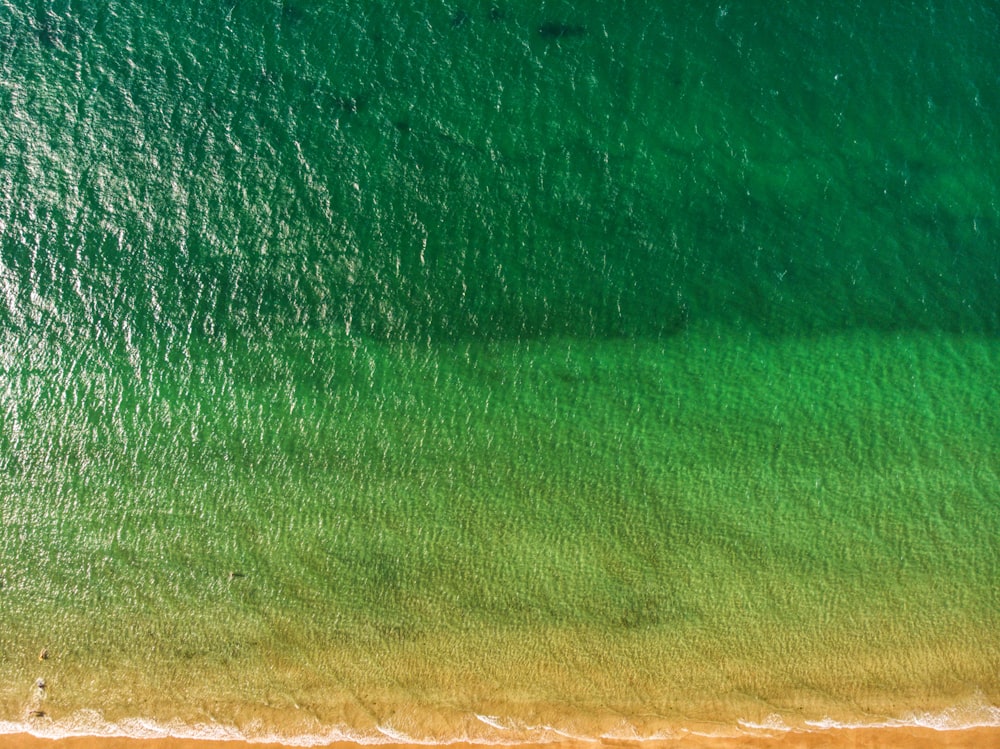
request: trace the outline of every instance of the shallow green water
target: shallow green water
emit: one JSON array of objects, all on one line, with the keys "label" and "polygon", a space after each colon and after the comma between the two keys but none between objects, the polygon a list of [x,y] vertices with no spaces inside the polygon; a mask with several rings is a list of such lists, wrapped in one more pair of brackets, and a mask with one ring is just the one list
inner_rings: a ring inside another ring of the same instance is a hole
[{"label": "shallow green water", "polygon": [[40,3],[0,8],[0,702],[4,730],[64,731],[133,718],[238,726],[245,735],[328,736],[381,730],[425,737],[536,737],[543,724],[592,735],[629,728],[647,736],[702,722],[724,731],[768,718],[875,722],[963,706],[969,721],[997,721],[1000,609],[995,582],[1000,560],[1000,275],[995,12],[986,4],[925,5],[890,11],[668,7],[661,3],[438,4],[191,2],[175,3]]}]

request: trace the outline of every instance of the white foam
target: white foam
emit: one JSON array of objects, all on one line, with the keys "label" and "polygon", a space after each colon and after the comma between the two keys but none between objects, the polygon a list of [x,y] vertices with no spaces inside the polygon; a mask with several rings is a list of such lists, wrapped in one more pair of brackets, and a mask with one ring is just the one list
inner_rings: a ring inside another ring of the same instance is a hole
[{"label": "white foam", "polygon": [[497,716],[478,714],[472,716],[481,724],[493,730],[445,739],[411,735],[390,725],[381,725],[367,732],[343,727],[333,727],[322,733],[289,736],[270,732],[250,735],[236,727],[217,723],[186,724],[179,721],[162,722],[140,718],[110,722],[97,710],[81,710],[64,719],[43,717],[20,721],[0,721],[0,734],[28,734],[39,738],[54,739],[76,737],[154,739],[190,739],[208,741],[243,741],[249,743],[269,743],[301,747],[323,746],[339,742],[364,746],[389,744],[440,745],[463,743],[491,746],[560,743],[568,739],[578,742],[599,743],[603,740],[624,740],[642,742],[675,740],[685,735],[710,736],[716,738],[774,733],[803,732],[860,729],[926,728],[938,731],[955,731],[979,728],[1000,728],[1000,708],[980,697],[939,712],[915,712],[895,718],[843,722],[828,718],[790,725],[782,715],[775,713],[760,721],[740,720],[729,731],[722,727],[720,733],[710,734],[678,725],[676,731],[659,730],[647,735],[625,720],[619,727],[595,736],[585,736],[558,726],[510,723]]},{"label": "white foam", "polygon": [[805,721],[805,725],[820,730],[883,728],[926,728],[938,731],[955,731],[991,727],[1000,728],[1000,707],[984,705],[975,708],[961,707],[950,708],[937,713],[926,712],[922,713],[912,713],[900,718],[891,718],[879,721],[841,722],[830,719],[814,721]]},{"label": "white foam", "polygon": [[[21,721],[0,721],[0,735],[15,734],[26,734],[40,738],[55,739],[80,737],[150,739],[189,739],[207,741],[237,741],[301,747],[326,746],[335,743],[349,743],[365,746],[398,744],[434,746],[460,743],[493,746],[552,743],[572,734],[541,727],[532,735],[525,735],[522,728],[517,728],[518,737],[465,735],[444,739],[424,737],[409,734],[390,725],[380,725],[371,731],[359,731],[337,726],[323,733],[295,735],[284,735],[271,732],[250,735],[236,727],[215,723],[186,724],[178,721],[162,722],[140,718],[125,719],[115,722],[107,721],[99,711],[81,710],[67,718],[57,720],[47,717]],[[483,715],[485,724],[499,730],[506,730],[498,721],[495,726]]]},{"label": "white foam", "polygon": [[675,740],[678,738],[678,734],[672,731],[660,731],[650,734],[641,734],[635,726],[629,723],[625,722],[616,730],[610,730],[601,734],[599,740],[636,742],[641,741],[660,741]]},{"label": "white foam", "polygon": [[500,723],[498,717],[475,714],[476,718],[483,723],[497,730],[508,730],[508,728]]},{"label": "white foam", "polygon": [[[151,739],[187,739],[209,741],[241,741],[249,743],[274,743],[289,746],[320,746],[338,742],[347,742],[363,745],[397,743],[385,735],[368,734],[336,728],[322,734],[291,736],[268,733],[260,735],[248,735],[236,727],[213,723],[186,724],[179,721],[160,722],[141,718],[132,718],[114,722],[107,721],[99,711],[81,710],[66,719],[56,720],[47,717],[24,721],[0,721],[0,734],[28,734],[39,738],[56,739],[77,737]],[[406,738],[405,743],[419,743]]]},{"label": "white foam", "polygon": [[783,732],[791,732],[792,728],[779,714],[775,713],[766,717],[763,721],[758,723],[749,721],[739,720],[738,724],[741,728],[748,729],[752,731]]},{"label": "white foam", "polygon": [[986,727],[1000,727],[1000,707],[983,703],[975,706],[962,706],[950,708],[940,713],[927,713],[911,714],[906,720],[914,725],[941,731]]}]

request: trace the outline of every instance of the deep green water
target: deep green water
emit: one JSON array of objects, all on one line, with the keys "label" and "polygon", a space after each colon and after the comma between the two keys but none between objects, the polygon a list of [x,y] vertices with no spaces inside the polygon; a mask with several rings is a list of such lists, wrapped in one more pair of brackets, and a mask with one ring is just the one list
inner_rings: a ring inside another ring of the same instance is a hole
[{"label": "deep green water", "polygon": [[930,713],[953,723],[1000,722],[1000,130],[1000,17],[991,3],[959,2],[823,9],[810,2],[704,7],[665,2],[461,3],[3,0],[0,24],[0,729],[145,731],[138,717],[183,734],[199,724],[237,726],[243,735],[329,736],[391,730],[413,737],[545,737],[544,725],[590,734],[661,733],[710,722],[721,732],[764,720],[876,722]]}]

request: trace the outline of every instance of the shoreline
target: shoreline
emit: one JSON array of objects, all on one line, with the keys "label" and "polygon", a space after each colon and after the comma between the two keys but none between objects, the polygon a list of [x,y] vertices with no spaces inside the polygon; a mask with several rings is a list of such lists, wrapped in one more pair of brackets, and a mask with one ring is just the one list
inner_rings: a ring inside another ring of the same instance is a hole
[{"label": "shoreline", "polygon": [[[916,749],[920,747],[941,747],[945,749],[974,746],[1000,746],[1000,725],[941,730],[927,727],[907,726],[888,727],[849,727],[823,728],[812,731],[787,731],[779,733],[759,733],[730,737],[686,735],[675,738],[654,738],[642,740],[608,739],[555,741],[546,743],[516,743],[495,745],[517,747],[521,749],[579,749],[598,746],[621,749],[736,749],[747,747],[762,749],[820,749],[834,747],[884,747],[888,749]],[[0,746],[4,749],[285,749],[299,744],[249,741],[236,739],[150,738],[133,738],[117,736],[70,736],[62,738],[50,738],[27,733],[0,734]],[[387,743],[379,745],[388,749],[413,749],[430,746],[447,746],[456,749],[479,749],[485,744],[457,742],[446,744],[409,743]],[[331,749],[356,749],[367,744],[342,741],[323,744],[308,744]]]},{"label": "shoreline", "polygon": [[379,722],[366,729],[330,725],[268,724],[265,712],[252,708],[238,722],[160,720],[134,717],[109,720],[97,711],[86,710],[55,720],[43,714],[38,718],[0,721],[0,749],[251,749],[286,749],[290,747],[324,747],[331,749],[446,747],[457,749],[475,749],[485,747],[515,747],[519,749],[584,749],[588,747],[614,747],[621,749],[733,749],[752,746],[761,749],[820,749],[824,747],[885,747],[890,748],[1000,746],[1000,706],[982,694],[938,711],[909,712],[906,717],[836,720],[830,717],[814,720],[773,713],[759,720],[672,720],[660,718],[616,723],[604,722],[588,710],[589,725],[573,721],[549,722],[536,712],[533,723],[511,723],[477,712],[467,716],[475,720],[450,726],[426,724],[402,730],[392,722]]}]

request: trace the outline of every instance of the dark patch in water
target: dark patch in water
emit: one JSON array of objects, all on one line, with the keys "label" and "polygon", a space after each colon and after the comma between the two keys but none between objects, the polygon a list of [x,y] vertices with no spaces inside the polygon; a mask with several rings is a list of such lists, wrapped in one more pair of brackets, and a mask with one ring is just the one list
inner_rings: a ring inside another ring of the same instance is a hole
[{"label": "dark patch in water", "polygon": [[299,25],[307,19],[307,12],[300,7],[291,3],[285,3],[282,5],[281,18],[282,23],[291,26]]},{"label": "dark patch in water", "polygon": [[489,20],[493,22],[499,22],[507,19],[507,12],[498,6],[492,6],[488,15]]},{"label": "dark patch in water", "polygon": [[365,92],[355,93],[336,93],[328,91],[320,99],[320,106],[338,118],[356,115],[362,112],[367,108],[370,96]]},{"label": "dark patch in water", "polygon": [[585,26],[575,25],[561,22],[549,21],[541,24],[538,29],[539,35],[544,38],[551,39],[570,37],[579,37],[584,35],[588,32]]},{"label": "dark patch in water", "polygon": [[460,9],[454,13],[451,19],[451,28],[456,29],[466,26],[470,20],[470,15],[465,11]]},{"label": "dark patch in water", "polygon": [[333,100],[339,110],[346,114],[356,114],[365,107],[364,97],[360,96],[339,96]]},{"label": "dark patch in water", "polygon": [[81,31],[72,17],[65,18],[50,12],[38,12],[35,16],[32,26],[35,35],[41,46],[50,49],[65,50],[68,44],[79,41]]}]

